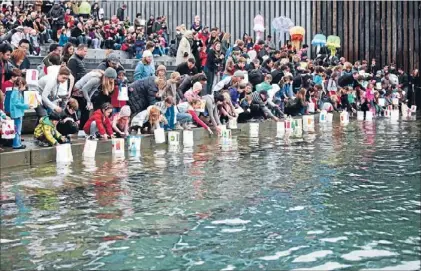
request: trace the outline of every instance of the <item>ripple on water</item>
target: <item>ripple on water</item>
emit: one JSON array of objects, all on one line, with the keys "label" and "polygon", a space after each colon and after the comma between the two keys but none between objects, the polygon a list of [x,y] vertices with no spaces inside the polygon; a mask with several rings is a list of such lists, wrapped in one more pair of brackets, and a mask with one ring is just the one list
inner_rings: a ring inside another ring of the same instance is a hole
[{"label": "ripple on water", "polygon": [[279,258],[288,256],[293,252],[309,246],[297,246],[299,247],[294,247],[284,251],[281,251],[277,252],[273,255],[261,257],[259,259],[267,261],[272,261],[280,259]]},{"label": "ripple on water", "polygon": [[330,250],[320,250],[322,251],[317,251],[304,255],[299,256],[292,261],[295,262],[312,262],[316,261],[321,258],[323,258],[329,255],[333,254],[334,253]]},{"label": "ripple on water", "polygon": [[358,250],[342,255],[341,257],[346,260],[351,261],[360,261],[363,259],[367,258],[386,257],[396,256],[400,254],[386,250],[378,250],[372,249],[370,250]]}]

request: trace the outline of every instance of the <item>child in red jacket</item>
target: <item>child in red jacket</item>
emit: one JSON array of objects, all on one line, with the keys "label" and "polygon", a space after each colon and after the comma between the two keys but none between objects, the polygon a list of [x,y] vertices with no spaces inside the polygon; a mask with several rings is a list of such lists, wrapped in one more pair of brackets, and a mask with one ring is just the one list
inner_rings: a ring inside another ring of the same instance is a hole
[{"label": "child in red jacket", "polygon": [[112,105],[108,103],[104,103],[101,108],[95,111],[91,116],[84,126],[84,132],[88,135],[93,138],[103,138],[101,139],[115,138],[112,127],[110,117],[112,113],[113,109]]}]

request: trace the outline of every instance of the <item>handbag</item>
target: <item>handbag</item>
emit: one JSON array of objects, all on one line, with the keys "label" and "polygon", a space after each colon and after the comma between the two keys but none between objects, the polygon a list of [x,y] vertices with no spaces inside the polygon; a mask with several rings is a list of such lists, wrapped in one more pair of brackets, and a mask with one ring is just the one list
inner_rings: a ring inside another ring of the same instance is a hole
[{"label": "handbag", "polygon": [[1,128],[2,126],[1,134],[1,138],[4,139],[14,139],[15,135],[15,129],[14,120],[6,120],[2,123]]}]

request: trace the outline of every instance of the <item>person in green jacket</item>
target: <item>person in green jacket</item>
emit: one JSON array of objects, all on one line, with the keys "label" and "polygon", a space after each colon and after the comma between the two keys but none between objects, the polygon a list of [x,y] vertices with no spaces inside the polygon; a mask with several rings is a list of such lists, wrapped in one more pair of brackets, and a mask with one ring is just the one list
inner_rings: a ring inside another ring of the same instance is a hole
[{"label": "person in green jacket", "polygon": [[60,120],[60,115],[54,112],[47,116],[41,118],[39,123],[36,127],[34,132],[34,136],[39,146],[46,147],[50,146],[54,146],[60,143],[65,143],[68,141],[66,137],[61,135],[58,131],[56,127]]}]

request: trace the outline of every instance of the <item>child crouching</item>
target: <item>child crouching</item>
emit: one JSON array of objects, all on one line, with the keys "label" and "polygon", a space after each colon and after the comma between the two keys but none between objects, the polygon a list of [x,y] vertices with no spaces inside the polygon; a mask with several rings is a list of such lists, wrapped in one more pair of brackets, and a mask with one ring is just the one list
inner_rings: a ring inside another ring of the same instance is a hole
[{"label": "child crouching", "polygon": [[39,123],[36,127],[34,133],[35,140],[38,145],[42,147],[54,146],[61,143],[67,143],[68,139],[64,136],[63,136],[58,132],[56,127],[60,120],[60,115],[54,112],[49,115],[41,118]]},{"label": "child crouching", "polygon": [[113,109],[112,105],[109,103],[104,103],[101,107],[101,109],[96,110],[91,116],[84,126],[84,132],[92,138],[103,138],[101,139],[115,138],[111,122],[110,117],[112,113]]}]

